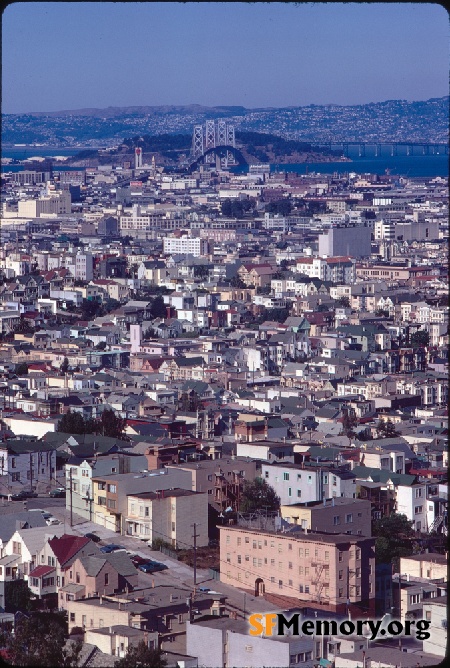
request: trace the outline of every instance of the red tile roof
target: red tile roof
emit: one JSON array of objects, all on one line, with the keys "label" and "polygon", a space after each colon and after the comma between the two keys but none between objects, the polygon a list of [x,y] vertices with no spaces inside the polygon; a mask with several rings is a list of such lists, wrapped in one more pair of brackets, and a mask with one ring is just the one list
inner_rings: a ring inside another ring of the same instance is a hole
[{"label": "red tile roof", "polygon": [[43,576],[47,575],[51,572],[55,571],[55,567],[49,566],[41,565],[37,567],[34,570],[29,573],[29,577],[39,578]]},{"label": "red tile roof", "polygon": [[58,538],[54,538],[48,542],[52,550],[59,562],[61,566],[63,565],[75,555],[90,542],[89,538],[67,534],[65,534]]}]

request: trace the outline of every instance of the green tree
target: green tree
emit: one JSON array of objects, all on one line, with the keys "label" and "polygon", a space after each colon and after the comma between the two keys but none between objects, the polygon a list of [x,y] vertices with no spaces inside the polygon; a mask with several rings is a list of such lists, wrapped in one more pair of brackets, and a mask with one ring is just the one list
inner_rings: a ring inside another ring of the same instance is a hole
[{"label": "green tree", "polygon": [[102,307],[100,303],[94,300],[83,299],[81,306],[81,318],[84,320],[91,320],[103,313]]},{"label": "green tree", "polygon": [[163,298],[161,295],[157,295],[153,301],[150,310],[152,318],[165,318],[167,314],[167,308]]},{"label": "green tree", "polygon": [[382,437],[385,435],[386,429],[386,423],[384,419],[382,418],[381,417],[376,425],[376,429],[377,435],[378,437]]},{"label": "green tree", "polygon": [[58,421],[57,431],[62,433],[79,434],[94,433],[96,426],[94,420],[85,420],[82,414],[76,411],[69,411],[64,414],[59,422]]},{"label": "green tree", "polygon": [[372,522],[372,534],[376,538],[375,551],[376,563],[392,563],[395,570],[398,570],[400,557],[410,556],[413,552],[412,539],[414,535],[413,524],[404,514],[393,513],[389,516]]},{"label": "green tree", "polygon": [[14,373],[18,376],[22,376],[28,374],[28,364],[24,362],[15,365]]},{"label": "green tree", "polygon": [[194,277],[200,278],[204,278],[208,277],[209,273],[209,269],[208,265],[194,265]]},{"label": "green tree", "polygon": [[105,341],[101,341],[95,346],[95,350],[96,349],[100,351],[104,351],[106,349],[107,345]]},{"label": "green tree", "polygon": [[411,335],[410,340],[412,348],[427,347],[429,344],[429,333],[424,330],[418,330]]},{"label": "green tree", "polygon": [[66,642],[68,637],[66,613],[57,612],[35,612],[28,616],[22,616],[15,621],[15,633],[7,638],[6,647],[10,664],[18,666],[28,666],[74,668],[78,665],[78,660],[82,647],[82,643],[70,643],[67,647]]},{"label": "green tree", "polygon": [[99,422],[98,420],[98,431],[104,436],[121,439],[124,437],[124,431],[126,424],[126,420],[116,415],[115,411],[111,409],[107,409],[102,412]]},{"label": "green tree", "polygon": [[245,481],[239,509],[242,512],[253,512],[256,510],[263,510],[267,508],[268,511],[275,511],[279,509],[280,505],[280,499],[273,488],[266,483],[264,479],[258,477],[251,481]]},{"label": "green tree", "polygon": [[146,645],[145,641],[142,640],[136,645],[129,646],[125,656],[114,663],[114,668],[164,668],[167,666],[167,662],[163,657],[161,649],[151,649]]},{"label": "green tree", "polygon": [[68,373],[67,372],[69,368],[69,361],[67,357],[64,357],[63,361],[60,367],[60,370],[62,374]]},{"label": "green tree", "polygon": [[243,289],[247,287],[246,285],[239,276],[237,273],[236,275],[231,278],[230,282],[230,286],[233,287],[240,289]]},{"label": "green tree", "polygon": [[357,418],[353,414],[346,410],[343,415],[342,422],[343,431],[345,435],[349,437],[355,435],[354,428],[357,426],[358,422]]},{"label": "green tree", "polygon": [[342,307],[350,307],[350,302],[349,297],[345,296],[341,296],[337,301],[337,304]]},{"label": "green tree", "polygon": [[393,438],[400,435],[400,432],[395,429],[395,426],[391,419],[388,419],[385,425],[385,432],[384,434],[386,438]]},{"label": "green tree", "polygon": [[24,612],[31,609],[31,599],[32,593],[26,581],[22,579],[18,579],[5,582],[5,590],[4,594],[5,598],[5,611],[9,613],[14,613],[18,611]]}]

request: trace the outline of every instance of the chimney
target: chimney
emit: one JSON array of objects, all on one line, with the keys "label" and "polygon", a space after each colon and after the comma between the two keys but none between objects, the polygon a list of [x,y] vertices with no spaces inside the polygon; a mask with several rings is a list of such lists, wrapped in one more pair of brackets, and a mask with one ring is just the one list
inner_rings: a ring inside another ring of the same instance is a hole
[{"label": "chimney", "polygon": [[109,632],[112,636],[113,633],[113,629],[111,625],[109,628]]},{"label": "chimney", "polygon": [[103,597],[101,595],[99,598],[99,604],[102,605],[102,601]]}]

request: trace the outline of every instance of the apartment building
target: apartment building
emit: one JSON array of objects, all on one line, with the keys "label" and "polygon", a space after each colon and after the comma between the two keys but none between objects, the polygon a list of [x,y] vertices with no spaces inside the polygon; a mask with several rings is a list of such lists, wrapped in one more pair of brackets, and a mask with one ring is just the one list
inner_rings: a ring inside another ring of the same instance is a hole
[{"label": "apartment building", "polygon": [[283,605],[306,605],[343,613],[349,606],[359,613],[374,611],[375,601],[375,539],[348,535],[303,531],[299,526],[283,533],[235,526],[220,528],[220,553],[221,559],[220,578],[222,582],[250,592],[255,596],[262,596],[275,603]]},{"label": "apartment building", "polygon": [[197,462],[189,462],[180,464],[175,467],[167,466],[169,470],[173,468],[189,471],[192,477],[192,491],[207,493],[208,502],[220,507],[222,511],[231,506],[234,510],[238,509],[243,486],[245,481],[253,481],[259,473],[259,464],[257,460],[246,457],[233,457],[213,460],[208,459]]},{"label": "apartment building", "polygon": [[127,535],[134,536],[152,543],[154,540],[161,539],[172,544],[174,548],[186,549],[194,546],[194,532],[191,522],[196,521],[196,532],[197,536],[196,545],[200,547],[208,545],[208,494],[184,489],[163,490],[153,492],[132,493],[128,495],[128,511],[125,519]]},{"label": "apartment building", "polygon": [[197,258],[208,254],[209,250],[208,240],[197,237],[185,236],[179,237],[171,236],[163,238],[163,253],[167,255],[178,254],[190,254]]},{"label": "apartment building", "polygon": [[192,489],[192,479],[189,471],[182,471],[163,469],[149,472],[145,471],[138,474],[128,473],[97,476],[92,477],[94,498],[92,508],[92,520],[100,525],[111,529],[119,533],[125,533],[125,518],[128,513],[127,495],[139,492],[153,492],[161,490],[168,490],[172,488]]},{"label": "apartment building", "polygon": [[314,501],[306,503],[296,503],[292,505],[281,506],[281,515],[286,521],[299,526],[305,530],[318,530],[322,532],[335,534],[340,533],[371,537],[371,505],[370,501],[359,499],[334,498],[321,501]]}]

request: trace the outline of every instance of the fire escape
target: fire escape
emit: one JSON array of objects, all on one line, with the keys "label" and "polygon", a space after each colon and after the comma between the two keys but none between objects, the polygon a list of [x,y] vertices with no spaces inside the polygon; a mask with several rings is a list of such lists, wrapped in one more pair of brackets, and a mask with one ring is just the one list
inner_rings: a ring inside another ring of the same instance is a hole
[{"label": "fire escape", "polygon": [[314,569],[311,582],[315,587],[315,597],[317,602],[320,603],[322,602],[321,598],[322,590],[327,587],[329,587],[329,564],[324,562],[320,559],[314,558],[311,564]]}]

